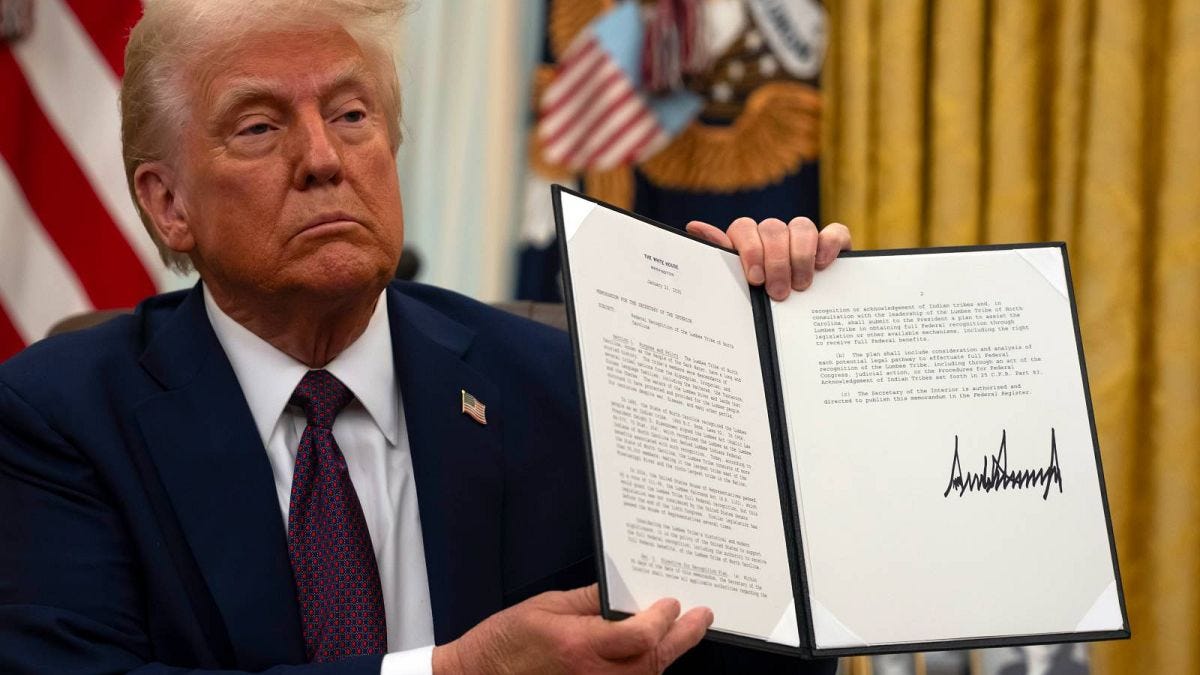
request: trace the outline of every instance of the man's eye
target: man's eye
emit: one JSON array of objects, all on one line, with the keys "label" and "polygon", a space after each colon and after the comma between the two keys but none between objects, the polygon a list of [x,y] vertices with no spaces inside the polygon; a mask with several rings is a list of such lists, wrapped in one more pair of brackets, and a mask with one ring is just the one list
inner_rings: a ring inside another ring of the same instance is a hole
[{"label": "man's eye", "polygon": [[261,135],[267,133],[272,127],[266,123],[258,123],[244,128],[239,133],[239,135]]},{"label": "man's eye", "polygon": [[366,112],[359,110],[354,110],[348,112],[343,115],[344,120],[351,123],[355,123],[363,121],[366,116]]}]

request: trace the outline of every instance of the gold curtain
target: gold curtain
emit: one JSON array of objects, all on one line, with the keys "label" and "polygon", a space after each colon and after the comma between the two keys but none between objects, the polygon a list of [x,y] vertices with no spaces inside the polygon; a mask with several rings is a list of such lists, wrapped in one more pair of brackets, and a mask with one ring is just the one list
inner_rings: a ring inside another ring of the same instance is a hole
[{"label": "gold curtain", "polygon": [[850,224],[860,248],[1051,240],[1068,243],[1119,558],[1133,638],[1092,648],[1094,673],[1200,673],[1200,0],[828,0],[831,17],[822,162],[824,218]]}]

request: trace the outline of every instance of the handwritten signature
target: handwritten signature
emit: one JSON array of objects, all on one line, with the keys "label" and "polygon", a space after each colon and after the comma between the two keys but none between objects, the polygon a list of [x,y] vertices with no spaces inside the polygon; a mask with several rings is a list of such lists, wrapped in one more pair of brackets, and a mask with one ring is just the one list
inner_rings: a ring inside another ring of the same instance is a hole
[{"label": "handwritten signature", "polygon": [[1048,465],[1037,469],[1028,469],[1010,472],[1008,468],[1006,430],[1002,430],[1002,437],[997,455],[984,456],[983,471],[976,473],[963,473],[960,462],[958,436],[955,434],[955,444],[949,482],[943,496],[947,498],[951,491],[957,489],[960,498],[968,491],[990,492],[1008,489],[1026,489],[1032,487],[1044,486],[1043,500],[1047,499],[1051,486],[1057,484],[1060,494],[1062,493],[1062,475],[1059,465],[1055,436],[1055,430],[1051,427],[1050,458]]}]

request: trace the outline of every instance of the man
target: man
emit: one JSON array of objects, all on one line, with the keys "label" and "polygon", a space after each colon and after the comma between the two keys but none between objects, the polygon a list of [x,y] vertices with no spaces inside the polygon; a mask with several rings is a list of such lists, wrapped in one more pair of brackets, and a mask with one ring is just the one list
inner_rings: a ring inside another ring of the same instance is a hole
[{"label": "man", "polygon": [[[203,282],[191,291],[150,298],[130,317],[35,345],[0,369],[0,671],[73,673],[258,671],[312,673],[659,671],[698,643],[713,616],[701,607],[681,615],[678,603],[667,598],[625,622],[599,618],[579,421],[566,336],[436,288],[388,283],[402,248],[403,221],[394,154],[399,143],[398,89],[382,29],[399,11],[383,0],[158,2],[150,3],[130,39],[122,101],[125,163],[138,208],[169,265],[196,267]],[[723,232],[696,222],[692,232],[740,250],[749,278],[779,297],[803,287],[850,242],[845,228],[742,220]],[[696,667],[803,668],[805,663],[706,645],[688,656]],[[461,412],[467,393],[488,406],[482,422]]]}]

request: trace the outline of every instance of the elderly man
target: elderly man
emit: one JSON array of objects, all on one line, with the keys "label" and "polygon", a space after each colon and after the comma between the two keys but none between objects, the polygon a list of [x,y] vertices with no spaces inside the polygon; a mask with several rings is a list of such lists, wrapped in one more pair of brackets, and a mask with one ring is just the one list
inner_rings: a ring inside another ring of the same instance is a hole
[{"label": "elderly man", "polygon": [[[95,329],[42,342],[0,366],[0,671],[64,673],[258,671],[312,673],[659,671],[698,643],[713,616],[703,607],[685,613],[669,598],[620,623],[599,618],[579,421],[566,336],[437,288],[389,282],[402,248],[403,220],[394,156],[399,143],[399,94],[385,30],[400,10],[386,0],[161,1],[150,3],[129,41],[122,105],[126,167],[136,203],[167,264],[197,269],[203,282],[190,291],[149,298],[133,313]],[[741,219],[724,232],[697,222],[692,232],[740,251],[749,279],[779,298],[804,287],[850,243],[846,228]],[[697,668],[830,670],[831,666],[747,653],[706,643],[684,658]],[[487,404],[486,425],[461,412],[460,398],[468,393]]]}]

